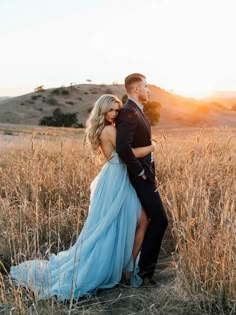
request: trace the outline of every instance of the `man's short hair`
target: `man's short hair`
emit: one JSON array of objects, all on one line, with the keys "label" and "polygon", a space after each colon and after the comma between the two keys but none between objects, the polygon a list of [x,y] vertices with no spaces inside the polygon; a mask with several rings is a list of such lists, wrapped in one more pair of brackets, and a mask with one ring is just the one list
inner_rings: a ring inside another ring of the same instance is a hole
[{"label": "man's short hair", "polygon": [[138,73],[134,73],[129,75],[125,78],[125,87],[128,93],[129,91],[130,93],[133,83],[140,82],[144,79],[146,79],[146,77],[142,74]]}]

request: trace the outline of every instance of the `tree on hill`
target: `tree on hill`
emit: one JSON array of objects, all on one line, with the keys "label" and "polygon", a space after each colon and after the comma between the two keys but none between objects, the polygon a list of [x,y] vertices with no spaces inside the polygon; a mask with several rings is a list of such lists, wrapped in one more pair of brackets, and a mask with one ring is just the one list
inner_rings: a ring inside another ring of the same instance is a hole
[{"label": "tree on hill", "polygon": [[[159,122],[160,116],[160,111],[161,105],[159,102],[155,101],[148,101],[144,106],[144,112],[145,114],[148,118],[152,126]],[[128,97],[126,93],[124,96],[123,94],[122,100],[121,98],[123,104],[125,104],[127,100]]]},{"label": "tree on hill", "polygon": [[64,127],[69,127],[82,128],[84,127],[83,124],[79,123],[77,118],[77,114],[75,113],[62,113],[61,109],[60,108],[56,108],[53,112],[53,115],[51,116],[46,116],[41,119],[40,118],[39,125],[44,126]]},{"label": "tree on hill", "polygon": [[144,112],[148,118],[152,126],[159,122],[160,118],[160,112],[161,104],[159,102],[155,101],[149,101],[148,103],[144,105]]},{"label": "tree on hill", "polygon": [[42,86],[38,86],[33,90],[36,92],[44,91],[44,85],[40,85]]}]

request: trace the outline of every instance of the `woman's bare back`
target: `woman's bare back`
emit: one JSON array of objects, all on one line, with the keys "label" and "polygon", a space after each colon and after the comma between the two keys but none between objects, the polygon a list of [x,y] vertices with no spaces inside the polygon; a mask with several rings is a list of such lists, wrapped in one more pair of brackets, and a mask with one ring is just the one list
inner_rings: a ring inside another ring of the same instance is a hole
[{"label": "woman's bare back", "polygon": [[[107,125],[103,129],[99,139],[100,139],[100,146],[103,153],[106,159],[109,160],[111,156],[112,153],[116,147],[116,127],[112,125]],[[133,152],[136,158],[141,158],[154,151],[155,147],[152,143],[151,145],[143,147],[133,148],[132,149]]]},{"label": "woman's bare back", "polygon": [[100,136],[100,146],[103,153],[106,159],[109,160],[111,156],[111,155],[115,148],[116,136],[116,129],[114,126],[110,125],[106,126],[105,126]]}]

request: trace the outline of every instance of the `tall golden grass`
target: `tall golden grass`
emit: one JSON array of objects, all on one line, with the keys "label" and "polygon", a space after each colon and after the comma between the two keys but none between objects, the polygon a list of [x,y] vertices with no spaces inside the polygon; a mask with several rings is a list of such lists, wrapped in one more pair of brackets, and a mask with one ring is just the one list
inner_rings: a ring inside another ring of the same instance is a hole
[{"label": "tall golden grass", "polygon": [[172,229],[178,255],[176,260],[177,276],[182,288],[198,300],[200,294],[203,301],[210,300],[225,305],[230,301],[236,301],[236,171],[236,149],[235,132],[222,129],[209,132],[203,128],[196,134],[184,136],[182,140],[177,137],[176,141],[169,142],[168,138],[162,142],[162,149],[157,159],[158,163],[157,173],[160,180],[161,190],[172,220]]},{"label": "tall golden grass", "polygon": [[[200,130],[171,130],[163,132],[153,130],[158,140],[156,151],[156,170],[158,181],[158,187],[167,210],[170,221],[170,229],[175,248],[174,260],[177,274],[176,286],[180,294],[195,301],[200,307],[208,302],[224,310],[235,309],[236,295],[236,217],[235,213],[236,187],[235,183],[236,173],[236,130],[221,129],[209,130],[204,128]],[[76,137],[69,137],[58,135],[53,137],[45,136],[38,139],[36,134],[22,144],[4,144],[0,142],[0,255],[2,271],[26,258],[47,257],[49,253],[68,248],[74,241],[81,230],[87,214],[89,202],[90,183],[101,168],[103,160],[92,156],[90,150],[84,146],[81,133]],[[0,300],[4,303],[11,303],[23,311],[22,293],[9,282],[4,281],[0,272]],[[162,244],[167,245],[169,238]]]}]

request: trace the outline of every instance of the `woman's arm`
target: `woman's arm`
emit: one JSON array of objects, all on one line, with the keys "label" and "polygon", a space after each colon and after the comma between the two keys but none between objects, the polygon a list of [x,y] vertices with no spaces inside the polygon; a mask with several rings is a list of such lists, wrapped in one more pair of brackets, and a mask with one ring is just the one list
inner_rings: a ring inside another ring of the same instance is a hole
[{"label": "woman's arm", "polygon": [[[144,157],[155,150],[155,146],[152,144],[151,145],[142,147],[134,148],[132,148],[132,150],[136,158],[140,158]],[[105,127],[110,141],[115,148],[116,145],[116,128],[112,126],[107,126]]]},{"label": "woman's arm", "polygon": [[154,152],[155,148],[153,144],[151,144],[151,145],[143,147],[133,148],[132,149],[133,152],[136,158],[140,158],[144,157],[149,154],[149,153]]}]

